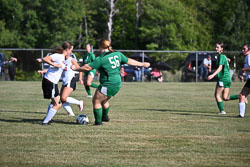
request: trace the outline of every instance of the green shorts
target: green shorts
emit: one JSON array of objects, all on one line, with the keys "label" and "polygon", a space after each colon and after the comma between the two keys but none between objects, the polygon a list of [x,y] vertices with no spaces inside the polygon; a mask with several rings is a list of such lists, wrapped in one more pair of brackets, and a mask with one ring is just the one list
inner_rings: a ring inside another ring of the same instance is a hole
[{"label": "green shorts", "polygon": [[223,81],[218,81],[217,84],[218,86],[226,88],[230,88],[232,83],[232,81],[230,80],[225,80]]},{"label": "green shorts", "polygon": [[88,75],[91,75],[93,79],[96,73],[96,69],[93,69],[93,70],[86,72],[85,73],[86,78]]},{"label": "green shorts", "polygon": [[103,94],[110,97],[113,96],[115,96],[119,91],[121,87],[122,86],[118,87],[114,87],[108,86],[99,85],[97,89]]}]

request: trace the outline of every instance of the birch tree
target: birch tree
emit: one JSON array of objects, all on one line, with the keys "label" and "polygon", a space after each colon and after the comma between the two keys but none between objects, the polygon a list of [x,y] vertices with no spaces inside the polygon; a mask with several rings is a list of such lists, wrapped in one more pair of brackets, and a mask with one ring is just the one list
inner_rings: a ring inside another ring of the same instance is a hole
[{"label": "birch tree", "polygon": [[109,20],[107,24],[108,26],[108,38],[111,42],[112,33],[113,29],[113,17],[120,11],[117,9],[115,9],[115,6],[119,0],[106,0],[106,1],[109,5],[110,9],[111,10],[107,11],[107,13]]}]

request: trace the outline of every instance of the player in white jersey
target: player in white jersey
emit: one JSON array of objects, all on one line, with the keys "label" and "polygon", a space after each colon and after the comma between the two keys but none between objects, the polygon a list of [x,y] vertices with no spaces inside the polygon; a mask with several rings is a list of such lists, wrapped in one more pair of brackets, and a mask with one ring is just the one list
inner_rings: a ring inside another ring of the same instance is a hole
[{"label": "player in white jersey", "polygon": [[61,107],[58,87],[58,83],[65,67],[64,60],[65,62],[65,56],[70,55],[73,49],[73,47],[71,43],[67,41],[62,44],[62,47],[58,47],[54,50],[54,54],[47,56],[43,58],[43,62],[48,63],[50,66],[44,77],[43,76],[42,87],[45,100],[46,99],[51,99],[51,103],[49,104],[47,114],[44,119],[42,125],[48,125],[56,113],[59,108]]},{"label": "player in white jersey", "polygon": [[250,44],[244,44],[243,47],[242,51],[243,53],[246,57],[245,56],[245,61],[244,68],[241,70],[246,73],[246,77],[247,77],[246,83],[242,89],[239,98],[240,96],[239,101],[239,117],[242,118],[245,116],[246,105],[247,97],[250,93]]},{"label": "player in white jersey", "polygon": [[[62,104],[64,108],[70,116],[75,116],[75,115],[70,105],[71,104],[76,104],[80,107],[79,108],[81,112],[83,109],[83,102],[71,97],[69,97],[72,92],[76,89],[76,85],[77,79],[75,76],[76,72],[71,69],[71,66],[74,65],[78,67],[79,67],[78,63],[76,62],[74,58],[70,57],[70,55],[67,55],[66,58],[65,63],[65,67],[64,71],[62,75],[62,82],[63,80],[61,91],[61,98]],[[83,84],[82,79],[82,72],[80,72],[79,77],[80,84]]]}]

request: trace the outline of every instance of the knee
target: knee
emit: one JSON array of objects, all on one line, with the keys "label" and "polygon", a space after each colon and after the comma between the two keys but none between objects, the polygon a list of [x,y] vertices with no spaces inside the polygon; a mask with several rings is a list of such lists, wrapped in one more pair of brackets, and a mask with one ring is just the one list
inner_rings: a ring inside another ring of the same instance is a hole
[{"label": "knee", "polygon": [[61,98],[61,102],[64,103],[67,101],[67,97],[66,96],[62,96]]},{"label": "knee", "polygon": [[89,80],[86,84],[87,86],[91,86],[91,80],[89,83]]},{"label": "knee", "polygon": [[241,94],[239,96],[239,101],[241,102],[245,102],[245,96]]}]

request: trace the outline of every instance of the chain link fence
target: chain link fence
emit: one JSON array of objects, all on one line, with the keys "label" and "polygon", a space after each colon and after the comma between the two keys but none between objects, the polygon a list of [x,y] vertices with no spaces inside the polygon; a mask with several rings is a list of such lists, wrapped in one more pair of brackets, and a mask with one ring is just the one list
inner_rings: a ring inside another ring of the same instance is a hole
[{"label": "chain link fence", "polygon": [[[164,51],[142,50],[116,50],[122,52],[126,56],[133,59],[144,62],[150,62],[151,64],[150,69],[143,68],[137,69],[133,67],[126,65],[122,66],[122,70],[126,73],[122,73],[123,80],[126,82],[137,82],[135,81],[144,82],[195,82],[208,81],[205,79],[201,79],[200,72],[200,65],[204,59],[209,55],[214,55],[216,56],[215,52],[207,51]],[[43,77],[36,72],[46,67],[36,61],[36,59],[45,57],[49,52],[50,54],[51,49],[26,49],[0,48],[0,59],[1,65],[0,76],[0,80],[11,80],[11,74],[14,70],[14,80],[41,80]],[[238,73],[243,66],[244,60],[244,56],[239,52],[235,51],[225,52],[225,53],[230,60],[230,67],[233,80],[238,80]],[[85,50],[78,49],[72,51],[77,58],[80,65],[82,65],[82,60]],[[94,54],[97,56],[101,53],[98,49],[93,49]],[[216,68],[215,61],[212,61],[212,65],[213,69]],[[12,56],[18,60],[16,62],[11,60]],[[97,75],[94,79],[98,79]]]}]

